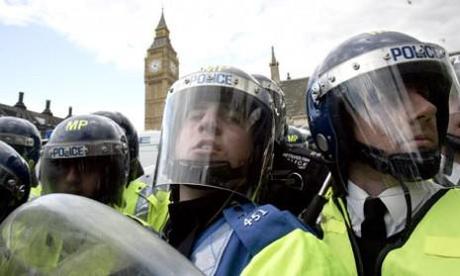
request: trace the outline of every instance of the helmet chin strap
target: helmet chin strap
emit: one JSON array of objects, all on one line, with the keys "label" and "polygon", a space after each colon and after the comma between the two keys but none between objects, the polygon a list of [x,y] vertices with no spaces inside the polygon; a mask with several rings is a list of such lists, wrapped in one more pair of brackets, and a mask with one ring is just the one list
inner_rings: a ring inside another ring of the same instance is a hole
[{"label": "helmet chin strap", "polygon": [[386,174],[389,174],[401,181],[405,181],[410,182],[424,180],[432,178],[438,172],[441,158],[439,150],[425,150],[418,153],[413,152],[409,153],[399,153],[387,155],[381,150],[358,142],[356,144],[358,151],[358,159],[370,165],[376,170]]},{"label": "helmet chin strap", "polygon": [[453,166],[455,154],[458,151],[460,151],[460,137],[451,134],[447,134],[446,136],[445,153],[444,151],[445,157],[445,163],[443,167],[443,173],[447,175],[451,175],[453,170]]},{"label": "helmet chin strap", "polygon": [[170,172],[171,178],[173,182],[182,183],[189,183],[206,184],[206,186],[211,186],[233,190],[236,182],[241,182],[239,180],[244,179],[247,175],[247,166],[244,165],[233,169],[228,161],[205,161],[176,160],[171,162],[170,167],[171,171]]},{"label": "helmet chin strap", "polygon": [[446,137],[446,144],[450,146],[453,150],[458,151],[460,151],[460,137],[451,134],[447,134]]}]

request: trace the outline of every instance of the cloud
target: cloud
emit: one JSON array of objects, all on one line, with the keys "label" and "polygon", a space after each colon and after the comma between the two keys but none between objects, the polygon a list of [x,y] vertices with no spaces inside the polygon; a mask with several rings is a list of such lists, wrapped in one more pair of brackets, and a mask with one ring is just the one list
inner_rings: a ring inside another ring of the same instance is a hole
[{"label": "cloud", "polygon": [[[441,43],[445,41],[446,46],[453,50],[460,50],[460,39],[456,32],[460,22],[458,15],[460,2],[453,0],[438,1],[422,0],[412,0],[410,5],[406,0],[375,1],[368,0],[342,1],[338,0],[324,1],[298,1],[294,0],[248,1],[241,0],[227,1],[214,1],[208,0],[186,1],[164,1],[166,21],[171,33],[173,45],[178,53],[181,64],[181,73],[187,73],[210,63],[220,63],[231,64],[268,75],[271,44],[275,46],[276,54],[280,62],[282,72],[291,72],[292,77],[301,77],[309,74],[330,49],[345,39],[360,32],[381,29],[389,29],[401,31],[416,35],[423,39]],[[113,64],[123,70],[130,70],[142,73],[144,56],[153,39],[155,27],[159,19],[161,8],[161,3],[144,0],[108,0],[104,1],[78,0],[71,1],[49,0],[8,0],[0,3],[0,21],[6,24],[20,25],[35,24],[42,24],[64,35],[70,41],[94,54],[99,62]]]},{"label": "cloud", "polygon": [[153,39],[152,32],[154,25],[153,19],[159,16],[161,11],[160,7],[156,7],[149,1],[126,0],[96,1],[65,1],[47,0],[11,1],[0,2],[0,22],[9,25],[17,25],[38,24],[46,26],[63,35],[74,44],[89,51],[94,54],[98,61],[105,63],[111,63],[124,70],[139,70],[139,64],[143,59],[149,40]]}]

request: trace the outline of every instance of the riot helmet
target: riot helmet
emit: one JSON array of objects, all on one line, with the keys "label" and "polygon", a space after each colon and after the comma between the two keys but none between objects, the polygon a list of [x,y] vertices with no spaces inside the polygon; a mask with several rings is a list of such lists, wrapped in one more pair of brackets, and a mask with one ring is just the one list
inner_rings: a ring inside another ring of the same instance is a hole
[{"label": "riot helmet", "polygon": [[10,146],[0,140],[0,198],[1,196],[0,205],[0,222],[12,212],[16,208],[27,201],[30,190],[30,175],[29,168],[26,162],[19,153],[18,153]]},{"label": "riot helmet", "polygon": [[122,114],[118,112],[106,111],[99,111],[92,114],[94,114],[106,117],[111,119],[121,127],[124,131],[128,142],[130,158],[130,163],[129,182],[130,182],[138,178],[144,174],[144,171],[140,163],[139,158],[139,142],[138,135],[136,130],[128,118]]},{"label": "riot helmet", "polygon": [[[454,164],[459,162],[460,144],[460,99],[458,91],[452,90],[449,96],[449,120],[445,142],[443,149],[443,156],[441,164],[441,174],[434,179],[441,184],[448,187],[451,186],[458,185],[454,168]],[[460,75],[460,57],[459,53],[450,54],[450,59],[454,69],[458,81]]]},{"label": "riot helmet", "polygon": [[128,143],[123,130],[112,120],[98,115],[81,115],[69,118],[57,125],[43,151],[40,170],[41,179],[44,194],[55,193],[66,193],[84,196],[106,204],[121,205],[122,191],[127,182],[129,170],[129,154]]},{"label": "riot helmet", "polygon": [[287,131],[286,108],[285,98],[285,94],[278,84],[265,76],[257,74],[251,74],[261,85],[264,88],[270,92],[272,96],[274,108],[275,126],[275,141],[279,143],[281,139],[284,138]]},{"label": "riot helmet", "polygon": [[309,204],[312,200],[314,195],[317,194],[329,171],[326,165],[314,159],[316,152],[312,151],[311,143],[311,135],[309,130],[294,126],[288,125],[286,135],[280,142],[275,144],[274,159],[269,181],[262,190],[259,197],[260,203],[267,204],[271,204],[282,210],[288,210],[295,215],[299,215]]},{"label": "riot helmet", "polygon": [[[460,151],[460,99],[458,91],[453,90],[450,94],[449,101],[449,123],[446,138],[446,145],[455,151]],[[456,55],[451,55],[451,61],[456,74],[457,80],[460,78],[460,53],[454,54]]]},{"label": "riot helmet", "polygon": [[31,184],[34,188],[38,183],[34,171],[40,155],[41,147],[41,138],[37,127],[27,120],[21,118],[6,116],[0,118],[0,140],[5,142],[14,148],[27,162],[31,171]]},{"label": "riot helmet", "polygon": [[287,144],[293,145],[304,146],[308,148],[311,144],[312,140],[311,139],[311,134],[309,130],[304,128],[298,127],[292,125],[288,125],[286,134],[284,138],[284,142]]},{"label": "riot helmet", "polygon": [[182,185],[203,190],[224,190],[250,197],[254,195],[256,190],[264,181],[271,164],[274,138],[274,126],[273,103],[270,92],[262,87],[253,77],[239,69],[223,66],[206,68],[183,77],[174,83],[168,91],[164,113],[160,146],[155,177],[156,187],[167,185],[175,187]]},{"label": "riot helmet", "polygon": [[422,42],[410,36],[397,32],[377,32],[357,35],[346,41],[333,50],[316,70],[309,82],[307,90],[307,112],[312,136],[319,150],[327,160],[335,164],[330,168],[335,175],[336,188],[340,192],[347,192],[348,168],[352,162],[361,162],[386,175],[391,175],[398,183],[407,182],[415,183],[433,177],[439,169],[440,159],[440,148],[446,133],[448,122],[448,99],[450,90],[458,91],[458,85],[445,50],[436,44]]}]

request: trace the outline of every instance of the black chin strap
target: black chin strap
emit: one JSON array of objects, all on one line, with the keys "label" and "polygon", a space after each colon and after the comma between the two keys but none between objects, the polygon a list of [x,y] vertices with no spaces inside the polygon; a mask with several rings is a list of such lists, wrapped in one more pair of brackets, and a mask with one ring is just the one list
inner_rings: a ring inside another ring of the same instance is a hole
[{"label": "black chin strap", "polygon": [[361,143],[356,143],[356,147],[358,150],[358,159],[363,162],[370,165],[376,170],[386,174],[390,174],[400,181],[416,181],[429,179],[435,176],[439,169],[440,163],[440,152],[437,150],[420,151],[419,153],[400,153],[388,155],[385,155],[383,151],[373,147],[365,145]]},{"label": "black chin strap", "polygon": [[235,187],[231,187],[235,180],[242,179],[246,176],[247,168],[246,166],[241,166],[233,169],[228,161],[217,161],[207,162],[183,160],[176,160],[171,162],[170,167],[171,172],[170,174],[173,182],[182,183],[199,183],[211,186],[221,187],[231,189]]},{"label": "black chin strap", "polygon": [[453,166],[455,154],[456,152],[460,151],[460,137],[449,134],[446,135],[445,156],[445,160],[443,170],[443,174],[447,175],[451,175],[453,170]]},{"label": "black chin strap", "polygon": [[453,171],[454,155],[454,151],[450,144],[448,143],[446,143],[445,148],[445,160],[443,168],[443,174],[451,176],[449,175],[451,175]]},{"label": "black chin strap", "polygon": [[446,144],[450,146],[454,151],[460,151],[460,137],[452,135],[453,134],[447,134],[446,137]]}]

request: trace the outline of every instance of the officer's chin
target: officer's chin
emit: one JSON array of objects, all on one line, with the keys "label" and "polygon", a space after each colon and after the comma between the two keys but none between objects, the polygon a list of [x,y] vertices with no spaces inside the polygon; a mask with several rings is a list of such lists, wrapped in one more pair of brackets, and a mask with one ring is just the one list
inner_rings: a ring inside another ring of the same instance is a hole
[{"label": "officer's chin", "polygon": [[413,153],[429,151],[434,151],[438,149],[438,144],[434,141],[431,139],[424,138],[422,139],[414,139],[404,143],[401,145],[399,151],[395,152],[396,153]]}]

